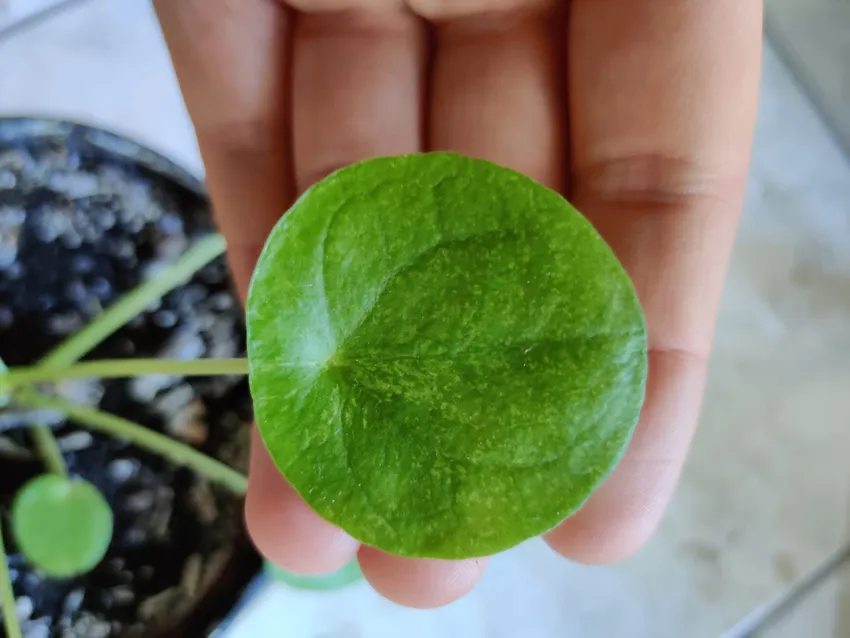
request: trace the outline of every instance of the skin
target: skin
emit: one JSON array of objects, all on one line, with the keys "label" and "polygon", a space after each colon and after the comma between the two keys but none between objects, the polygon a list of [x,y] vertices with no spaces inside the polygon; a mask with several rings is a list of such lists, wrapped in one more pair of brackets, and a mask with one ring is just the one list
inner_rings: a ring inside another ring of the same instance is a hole
[{"label": "skin", "polygon": [[[582,563],[609,563],[631,555],[651,537],[674,491],[698,418],[720,295],[742,203],[755,117],[760,73],[762,5],[758,0],[352,0],[154,0],[199,142],[218,221],[229,242],[229,257],[238,289],[244,295],[257,256],[271,227],[300,191],[336,168],[373,156],[446,149],[495,161],[561,190],[600,230],[633,278],[647,317],[650,351],[647,399],[634,440],[619,467],[578,513],[544,537],[558,554]],[[398,558],[360,544],[313,513],[278,473],[255,434],[246,511],[249,530],[260,551],[282,568],[307,575],[332,571],[357,555],[366,578],[379,593],[403,605],[426,608],[444,605],[470,592],[484,571],[486,559],[451,562]]]}]

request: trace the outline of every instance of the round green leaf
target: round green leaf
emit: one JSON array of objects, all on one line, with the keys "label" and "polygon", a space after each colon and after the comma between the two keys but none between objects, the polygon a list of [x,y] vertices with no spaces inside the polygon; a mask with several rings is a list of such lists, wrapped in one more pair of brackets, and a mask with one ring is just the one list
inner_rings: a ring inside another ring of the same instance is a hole
[{"label": "round green leaf", "polygon": [[101,493],[90,483],[85,480],[50,474],[31,479],[17,494],[12,509],[12,529],[17,546],[27,560],[50,577],[61,579],[69,578],[88,572],[99,563],[105,554],[111,541],[113,526],[112,511]]},{"label": "round green leaf", "polygon": [[251,386],[260,432],[278,468],[316,512],[363,542],[397,555],[456,559],[493,554],[549,530],[579,508],[620,459],[636,423],[644,396],[647,348],[643,315],[630,280],[601,236],[561,196],[522,175],[487,162],[446,152],[370,160],[341,170],[311,188],[278,223],[262,252],[250,289],[247,311]]}]

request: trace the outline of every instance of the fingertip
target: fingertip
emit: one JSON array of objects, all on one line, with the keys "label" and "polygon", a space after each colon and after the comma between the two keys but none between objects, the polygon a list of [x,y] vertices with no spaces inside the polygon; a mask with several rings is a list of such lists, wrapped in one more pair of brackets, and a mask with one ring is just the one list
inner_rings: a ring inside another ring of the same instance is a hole
[{"label": "fingertip", "polygon": [[651,349],[649,355],[649,374],[645,401],[640,421],[624,456],[617,467],[580,510],[543,538],[556,551],[569,559],[585,564],[607,564],[625,559],[637,552],[652,538],[676,489],[697,421],[707,369],[707,358],[675,350]]},{"label": "fingertip", "polygon": [[487,558],[454,561],[431,559],[414,559],[394,556],[363,545],[358,553],[358,560],[363,574],[372,587],[381,595],[403,606],[419,609],[431,609],[441,607],[460,599],[471,591],[480,579],[488,562]]},{"label": "fingertip", "polygon": [[589,516],[584,516],[579,520],[569,520],[544,536],[545,542],[556,552],[569,560],[586,565],[605,565],[619,562],[628,558],[637,553],[653,536],[656,526],[643,520],[622,524],[615,531],[603,526]]},{"label": "fingertip", "polygon": [[[564,557],[581,564],[598,565],[614,563],[626,559],[640,550],[653,536],[661,520],[678,473],[671,463],[660,463],[650,467],[643,463],[632,464],[627,457],[623,464],[579,511],[543,537],[547,544]],[[631,485],[636,489],[626,489],[623,485]]]},{"label": "fingertip", "polygon": [[278,471],[255,430],[253,435],[249,484],[245,505],[245,514],[249,535],[260,553],[271,562],[283,569],[301,575],[316,575],[330,573],[342,568],[356,556],[359,543],[339,528],[321,518],[300,496]]}]

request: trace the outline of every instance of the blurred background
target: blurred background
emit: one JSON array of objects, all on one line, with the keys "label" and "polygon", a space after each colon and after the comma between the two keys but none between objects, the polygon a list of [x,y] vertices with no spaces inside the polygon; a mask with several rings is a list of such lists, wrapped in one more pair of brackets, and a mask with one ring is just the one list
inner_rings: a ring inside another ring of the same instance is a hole
[{"label": "blurred background", "polygon": [[[767,0],[767,35],[760,112],[745,212],[723,303],[703,418],[678,492],[658,535],[638,556],[612,567],[581,567],[557,558],[540,542],[530,542],[494,560],[480,587],[470,597],[439,611],[409,611],[382,600],[361,582],[334,592],[308,592],[259,580],[218,638],[460,636],[464,638],[539,637],[696,638],[721,636],[756,607],[790,591],[850,537],[850,174],[850,3],[843,0]],[[0,115],[46,115],[88,123],[125,135],[158,151],[201,177],[202,163],[149,0],[0,0]],[[843,569],[794,604],[788,615],[759,635],[775,638],[850,638],[850,569]]]}]

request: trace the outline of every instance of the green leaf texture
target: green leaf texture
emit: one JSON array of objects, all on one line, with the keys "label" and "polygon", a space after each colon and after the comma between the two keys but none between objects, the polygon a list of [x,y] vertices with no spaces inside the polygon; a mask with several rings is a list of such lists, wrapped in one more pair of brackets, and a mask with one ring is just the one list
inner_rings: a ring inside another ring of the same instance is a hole
[{"label": "green leaf texture", "polygon": [[440,152],[370,160],[341,170],[309,189],[275,227],[260,258],[250,290],[247,312],[251,387],[261,435],[280,471],[319,514],[364,543],[397,555],[453,559],[491,555],[551,529],[578,509],[620,459],[635,426],[644,396],[647,354],[645,321],[632,284],[610,249],[589,223],[558,194],[517,173],[488,162]]}]

